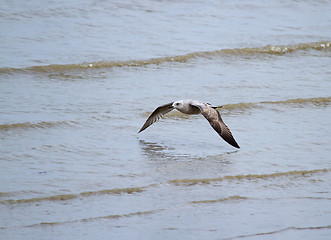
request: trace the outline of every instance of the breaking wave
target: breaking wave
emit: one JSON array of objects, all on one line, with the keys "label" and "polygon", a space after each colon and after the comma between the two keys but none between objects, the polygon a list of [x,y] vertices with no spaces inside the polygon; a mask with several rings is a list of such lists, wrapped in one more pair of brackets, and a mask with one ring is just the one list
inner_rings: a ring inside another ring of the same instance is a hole
[{"label": "breaking wave", "polygon": [[[166,182],[157,184],[153,184],[145,186],[125,188],[108,189],[95,191],[91,191],[83,192],[75,194],[62,194],[58,195],[41,197],[24,199],[13,199],[1,200],[0,204],[15,204],[36,203],[46,201],[64,201],[71,200],[84,197],[103,195],[125,194],[129,194],[140,193],[154,187],[158,187],[165,184],[168,184],[176,186],[189,186],[197,184],[209,184],[213,182],[230,181],[255,180],[263,179],[263,180],[279,178],[280,177],[309,177],[315,174],[326,173],[331,171],[331,169],[317,169],[313,170],[298,170],[285,172],[281,172],[266,174],[231,175],[216,178],[190,179],[178,179],[170,180]],[[198,203],[219,202],[233,200],[242,200],[247,198],[240,196],[233,196],[231,197],[223,198],[215,200],[211,200],[195,201],[190,203]],[[5,192],[3,195],[6,196]]]},{"label": "breaking wave", "polygon": [[267,235],[272,235],[288,231],[293,230],[299,230],[297,231],[304,230],[316,230],[331,229],[331,225],[328,225],[324,226],[315,226],[299,227],[295,227],[293,226],[269,232],[263,232],[246,235],[242,235],[228,238],[224,238],[223,240],[231,240],[241,238],[246,238],[257,237]]},{"label": "breaking wave", "polygon": [[62,201],[75,199],[80,197],[98,195],[117,194],[121,194],[125,193],[129,194],[138,192],[142,192],[147,187],[135,187],[131,188],[124,188],[112,189],[108,189],[97,191],[89,191],[76,194],[62,194],[51,196],[39,197],[35,198],[23,199],[16,199],[18,200],[11,199],[0,201],[1,204],[14,204],[29,203],[33,203],[45,201]]},{"label": "breaking wave", "polygon": [[77,122],[73,121],[48,121],[50,122],[44,121],[40,121],[42,122],[30,123],[32,122],[14,123],[4,124],[0,124],[0,130],[4,130],[21,129],[25,129],[34,128],[41,129],[54,127],[61,126],[77,124]]},{"label": "breaking wave", "polygon": [[119,215],[118,214],[112,215],[103,216],[87,218],[75,220],[59,222],[42,222],[37,224],[27,225],[23,227],[49,226],[51,226],[65,224],[69,223],[82,222],[86,222],[95,220],[106,219],[116,219],[125,217],[129,217],[136,216],[152,214],[159,211],[163,210],[165,209],[157,209],[159,210],[155,210],[136,212]]},{"label": "breaking wave", "polygon": [[243,175],[227,176],[215,178],[193,179],[178,179],[169,181],[169,183],[171,183],[177,185],[186,185],[205,184],[209,184],[213,182],[218,182],[228,180],[228,181],[235,180],[249,180],[266,179],[282,177],[301,176],[309,176],[313,174],[327,172],[331,171],[331,169],[318,169],[314,170],[298,170],[286,172],[281,172],[269,174],[253,174]]},{"label": "breaking wave", "polygon": [[293,105],[314,104],[318,105],[323,104],[329,104],[331,101],[331,97],[318,97],[316,98],[301,98],[291,99],[276,101],[265,101],[249,103],[245,103],[227,104],[222,107],[225,109],[244,109],[255,108],[264,106],[269,105]]},{"label": "breaking wave", "polygon": [[245,48],[225,49],[210,51],[202,51],[194,52],[182,55],[164,57],[141,60],[117,61],[106,61],[75,64],[56,64],[41,66],[33,66],[25,68],[0,68],[0,74],[6,73],[25,72],[50,73],[57,72],[75,70],[121,67],[140,67],[148,65],[157,65],[169,62],[173,62],[184,63],[192,59],[199,58],[208,58],[218,56],[241,56],[265,54],[274,55],[282,55],[298,51],[317,50],[319,51],[324,50],[329,50],[331,47],[331,41],[321,41],[319,42],[305,43],[290,45],[277,45],[275,46],[269,45],[261,47],[251,48]]}]

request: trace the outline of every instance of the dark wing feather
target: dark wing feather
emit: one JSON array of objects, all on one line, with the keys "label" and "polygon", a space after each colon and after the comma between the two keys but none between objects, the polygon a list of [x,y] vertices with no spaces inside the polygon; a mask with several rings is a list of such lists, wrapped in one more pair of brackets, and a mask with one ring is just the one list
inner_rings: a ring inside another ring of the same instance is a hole
[{"label": "dark wing feather", "polygon": [[140,133],[141,132],[154,123],[158,120],[165,114],[173,110],[172,104],[174,103],[172,102],[161,106],[160,106],[154,110],[154,111],[149,117],[146,121],[145,123],[139,131],[138,133]]},{"label": "dark wing feather", "polygon": [[241,148],[239,146],[232,135],[231,131],[229,129],[223,121],[221,117],[220,112],[217,110],[207,106],[206,108],[202,109],[201,110],[201,114],[208,120],[210,124],[217,133],[228,143],[234,147],[239,148]]}]

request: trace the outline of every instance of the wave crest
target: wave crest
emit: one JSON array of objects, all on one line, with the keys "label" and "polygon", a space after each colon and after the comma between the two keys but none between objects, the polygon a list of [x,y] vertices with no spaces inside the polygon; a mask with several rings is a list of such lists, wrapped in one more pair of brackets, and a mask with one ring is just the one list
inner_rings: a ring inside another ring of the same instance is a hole
[{"label": "wave crest", "polygon": [[28,122],[18,123],[0,124],[0,131],[3,130],[22,129],[36,128],[37,129],[51,128],[52,127],[68,125],[73,124],[77,124],[77,122],[73,121],[52,121],[46,122],[48,121],[44,121],[35,123]]},{"label": "wave crest", "polygon": [[106,61],[86,63],[76,64],[56,64],[41,66],[33,66],[25,68],[0,68],[0,74],[6,73],[25,72],[50,73],[56,72],[76,70],[121,67],[140,67],[148,65],[158,65],[169,62],[173,62],[184,63],[195,58],[208,58],[216,56],[224,56],[231,55],[242,56],[263,54],[278,55],[294,52],[301,50],[305,51],[311,49],[320,51],[331,48],[331,41],[323,41],[319,42],[305,43],[290,45],[275,45],[277,46],[268,45],[263,47],[251,48],[245,48],[225,49],[210,51],[202,51],[194,52],[182,55],[163,57],[144,60],[115,61]]},{"label": "wave crest", "polygon": [[[175,179],[165,182],[157,184],[151,184],[146,186],[125,188],[109,189],[94,191],[83,192],[75,194],[64,194],[49,196],[33,198],[21,199],[9,199],[0,201],[0,204],[19,204],[34,203],[46,201],[63,201],[92,196],[105,195],[129,194],[140,193],[145,191],[151,188],[159,186],[164,184],[168,184],[176,186],[189,186],[197,184],[209,184],[213,182],[230,181],[252,180],[265,179],[263,180],[284,177],[296,177],[300,176],[304,177],[308,177],[314,174],[327,173],[331,171],[331,169],[316,169],[314,170],[297,170],[285,172],[281,172],[266,174],[256,174],[238,175],[234,175],[224,176],[216,178],[192,179]],[[245,197],[237,196],[230,196],[232,197],[217,199],[219,200],[203,200],[202,202],[217,202],[242,199],[245,199]],[[200,201],[194,202],[194,201],[190,203],[202,203]]]}]

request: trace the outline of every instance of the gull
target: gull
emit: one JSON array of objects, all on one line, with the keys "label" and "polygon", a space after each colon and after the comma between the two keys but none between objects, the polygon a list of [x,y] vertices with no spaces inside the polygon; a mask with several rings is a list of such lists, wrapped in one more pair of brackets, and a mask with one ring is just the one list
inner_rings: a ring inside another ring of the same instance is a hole
[{"label": "gull", "polygon": [[158,120],[164,115],[174,109],[176,109],[182,113],[187,114],[202,114],[208,121],[214,130],[228,143],[234,147],[240,148],[232,135],[231,131],[229,129],[223,121],[220,113],[217,109],[218,107],[212,107],[209,103],[205,103],[195,100],[187,99],[189,100],[181,100],[162,105],[156,108],[152,114],[148,118],[138,133],[140,133]]}]

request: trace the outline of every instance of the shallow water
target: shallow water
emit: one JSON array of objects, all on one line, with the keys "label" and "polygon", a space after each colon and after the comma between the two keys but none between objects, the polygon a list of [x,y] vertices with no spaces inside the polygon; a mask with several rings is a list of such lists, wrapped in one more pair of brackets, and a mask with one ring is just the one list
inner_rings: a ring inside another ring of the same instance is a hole
[{"label": "shallow water", "polygon": [[[331,110],[330,5],[327,1],[274,3],[257,1],[246,4],[235,1],[211,2],[187,1],[134,1],[118,2],[97,1],[76,3],[39,1],[29,4],[6,0],[0,7],[1,36],[0,83],[0,235],[7,239],[216,239],[329,239],[331,226],[331,167],[330,126]],[[217,135],[202,116],[187,116],[174,111],[141,133],[136,134],[151,112],[159,105],[187,97],[223,106],[221,111],[224,122],[228,125],[241,148],[236,150]]]}]

